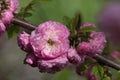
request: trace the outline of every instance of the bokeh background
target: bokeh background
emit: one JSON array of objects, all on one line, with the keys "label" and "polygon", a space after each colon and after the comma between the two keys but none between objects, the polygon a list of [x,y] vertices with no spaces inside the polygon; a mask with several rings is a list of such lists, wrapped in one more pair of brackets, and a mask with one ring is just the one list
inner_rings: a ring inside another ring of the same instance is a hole
[{"label": "bokeh background", "polygon": [[[23,64],[23,60],[24,60],[26,54],[22,51],[19,48],[17,44],[17,35],[12,38],[8,39],[7,34],[4,34],[4,35],[0,37],[0,80],[86,80],[85,78],[78,75],[76,73],[74,68],[66,69],[62,71],[55,74],[39,73],[39,70],[35,68],[30,67],[30,66]],[[37,25],[47,20],[52,20],[59,21],[62,23],[64,23],[63,17],[66,16],[73,18],[75,13],[78,12],[80,12],[81,13],[83,22],[87,22],[96,23],[94,24],[98,25],[98,19],[100,12],[106,4],[112,1],[112,0],[52,0],[48,1],[42,1],[34,6],[33,11],[31,11],[32,15],[31,17],[27,18],[26,19],[26,20],[35,25]],[[32,0],[19,0],[20,4],[19,9],[26,6]],[[116,0],[113,0],[114,1]]]}]

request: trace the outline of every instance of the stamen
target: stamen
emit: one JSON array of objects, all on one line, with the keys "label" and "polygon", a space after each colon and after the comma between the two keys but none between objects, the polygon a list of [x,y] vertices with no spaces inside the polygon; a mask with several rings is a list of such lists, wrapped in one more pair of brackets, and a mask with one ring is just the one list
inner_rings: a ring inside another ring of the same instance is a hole
[{"label": "stamen", "polygon": [[55,44],[54,43],[54,40],[53,42],[50,38],[47,42],[51,45]]}]

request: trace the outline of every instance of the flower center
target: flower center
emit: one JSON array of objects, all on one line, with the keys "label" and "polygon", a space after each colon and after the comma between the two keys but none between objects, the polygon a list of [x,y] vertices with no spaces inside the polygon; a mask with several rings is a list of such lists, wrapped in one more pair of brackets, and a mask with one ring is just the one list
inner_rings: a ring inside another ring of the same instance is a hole
[{"label": "flower center", "polygon": [[53,44],[54,46],[54,40],[53,42],[50,38],[47,42],[48,42],[48,44],[52,46]]}]

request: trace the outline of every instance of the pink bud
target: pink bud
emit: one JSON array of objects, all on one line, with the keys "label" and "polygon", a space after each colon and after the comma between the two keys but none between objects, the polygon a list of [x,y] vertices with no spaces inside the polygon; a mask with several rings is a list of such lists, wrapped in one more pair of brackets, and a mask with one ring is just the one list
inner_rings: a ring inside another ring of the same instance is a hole
[{"label": "pink bud", "polygon": [[31,54],[27,54],[25,61],[25,63],[26,63],[32,66],[33,67],[37,67],[38,63],[37,65],[37,59],[38,59],[34,54],[30,53]]},{"label": "pink bud", "polygon": [[71,48],[70,48],[68,52],[68,55],[67,55],[69,62],[73,64],[77,64],[80,63],[81,59],[81,58],[78,54],[76,50],[77,49]]},{"label": "pink bud", "polygon": [[32,50],[29,40],[30,35],[23,31],[18,37],[18,44],[20,48],[24,51],[28,52],[32,52]]}]

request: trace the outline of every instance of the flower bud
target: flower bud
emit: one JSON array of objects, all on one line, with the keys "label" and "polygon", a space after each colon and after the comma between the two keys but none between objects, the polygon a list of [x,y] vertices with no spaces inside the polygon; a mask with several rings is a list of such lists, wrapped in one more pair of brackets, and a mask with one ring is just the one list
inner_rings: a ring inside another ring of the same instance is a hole
[{"label": "flower bud", "polygon": [[30,35],[23,31],[18,37],[18,44],[20,48],[24,51],[28,52],[32,52],[32,50],[29,40]]},{"label": "flower bud", "polygon": [[67,55],[69,62],[73,64],[77,64],[81,62],[81,58],[78,54],[76,50],[77,49],[71,48],[68,50],[68,55]]},{"label": "flower bud", "polygon": [[37,67],[38,63],[37,65],[37,59],[38,59],[34,54],[30,53],[29,55],[28,53],[25,59],[25,63],[31,65],[33,67]]}]

